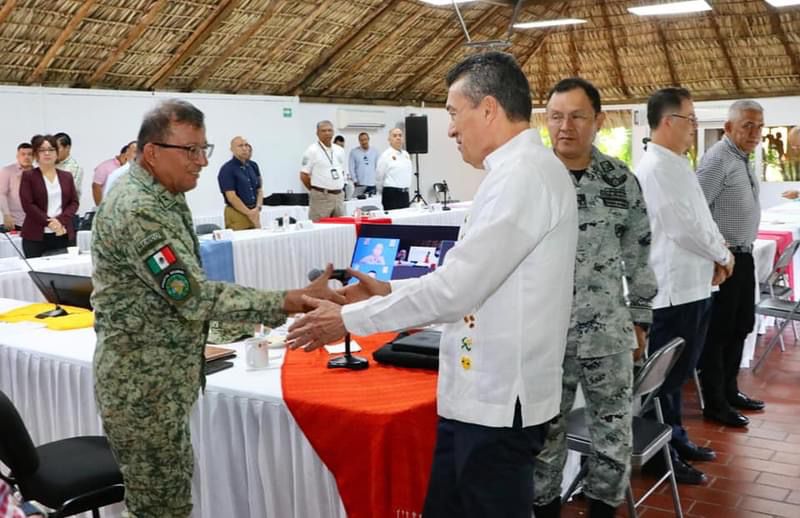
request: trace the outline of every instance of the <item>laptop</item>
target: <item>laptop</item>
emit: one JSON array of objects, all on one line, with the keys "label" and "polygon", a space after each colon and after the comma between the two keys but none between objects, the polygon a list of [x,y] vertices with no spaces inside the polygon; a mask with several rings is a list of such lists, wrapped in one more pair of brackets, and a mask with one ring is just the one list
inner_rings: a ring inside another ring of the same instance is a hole
[{"label": "laptop", "polygon": [[392,350],[400,352],[406,352],[436,356],[438,355],[441,336],[441,332],[428,329],[396,339],[392,343]]}]

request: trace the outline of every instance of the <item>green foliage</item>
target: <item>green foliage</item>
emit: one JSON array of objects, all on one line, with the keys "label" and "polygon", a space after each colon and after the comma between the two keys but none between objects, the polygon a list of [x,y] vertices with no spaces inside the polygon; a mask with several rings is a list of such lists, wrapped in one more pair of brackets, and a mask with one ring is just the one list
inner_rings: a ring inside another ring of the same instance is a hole
[{"label": "green foliage", "polygon": [[[598,133],[595,140],[595,144],[601,152],[619,159],[626,163],[629,167],[633,167],[632,160],[632,133],[631,129],[620,127],[614,128],[602,128]],[[539,131],[543,144],[547,147],[552,147],[552,143],[547,128],[541,127]]]}]

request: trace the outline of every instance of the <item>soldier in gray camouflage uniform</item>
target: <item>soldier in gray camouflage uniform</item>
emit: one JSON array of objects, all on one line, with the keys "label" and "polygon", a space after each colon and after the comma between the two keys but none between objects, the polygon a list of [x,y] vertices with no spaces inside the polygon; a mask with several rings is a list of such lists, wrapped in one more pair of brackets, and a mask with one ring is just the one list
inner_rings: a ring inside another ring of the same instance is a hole
[{"label": "soldier in gray camouflage uniform", "polygon": [[[657,292],[656,279],[649,266],[650,228],[644,200],[637,179],[623,162],[599,152],[592,144],[596,133],[604,120],[599,94],[593,85],[577,77],[560,81],[549,93],[547,109],[547,122],[555,153],[570,170],[576,189],[579,218],[579,228],[572,316],[563,366],[561,412],[551,423],[545,447],[538,455],[535,470],[535,517],[559,517],[561,479],[566,457],[565,417],[572,409],[579,382],[586,399],[586,414],[594,452],[588,460],[588,473],[584,481],[584,492],[588,498],[589,516],[593,518],[612,516],[623,500],[629,476],[632,445],[632,413],[633,351],[644,346],[645,330],[652,320],[650,302]],[[623,292],[623,275],[629,286],[629,307]]]},{"label": "soldier in gray camouflage uniform", "polygon": [[95,219],[92,245],[95,322],[97,345],[94,360],[95,392],[105,431],[123,473],[129,517],[187,517],[191,512],[191,485],[193,459],[189,428],[189,414],[205,381],[203,354],[210,320],[263,322],[274,327],[283,323],[288,312],[302,311],[302,294],[314,294],[340,302],[344,301],[328,289],[326,279],[316,281],[306,289],[271,293],[226,283],[207,281],[201,268],[197,238],[193,230],[192,218],[183,193],[194,188],[212,148],[206,142],[203,113],[187,102],[173,100],[165,102],[145,116],[138,138],[139,155],[130,170],[100,206]]}]

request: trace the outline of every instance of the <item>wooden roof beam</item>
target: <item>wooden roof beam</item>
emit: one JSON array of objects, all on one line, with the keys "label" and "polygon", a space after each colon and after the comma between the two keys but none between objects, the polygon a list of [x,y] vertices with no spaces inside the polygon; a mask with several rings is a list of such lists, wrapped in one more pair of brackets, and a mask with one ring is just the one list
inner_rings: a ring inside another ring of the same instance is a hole
[{"label": "wooden roof beam", "polygon": [[[449,57],[451,52],[458,46],[464,42],[464,36],[460,31],[458,36],[454,38],[438,53],[438,57],[412,74],[407,80],[402,83],[394,93],[390,95],[390,99],[396,99],[402,96],[403,93],[414,84],[418,82],[420,77],[425,77],[432,70],[438,66],[441,62]],[[499,10],[500,6],[493,6],[488,9],[476,22],[470,30],[476,32],[494,16]]]},{"label": "wooden roof beam", "polygon": [[[357,74],[365,66],[371,62],[374,57],[391,45],[393,45],[403,34],[400,30],[395,30],[387,36],[383,38],[375,45],[356,63],[348,66],[346,74],[341,74],[319,94],[323,96],[333,91],[340,85]],[[401,23],[406,26],[413,26],[422,17],[428,13],[423,9],[417,9],[417,13]]]},{"label": "wooden roof beam", "polygon": [[301,73],[284,88],[281,93],[285,95],[299,95],[320,75],[328,69],[339,55],[346,52],[352,48],[362,35],[366,34],[376,19],[396,5],[400,0],[385,0],[380,6],[371,12],[348,36],[343,38],[337,43],[304,68]]},{"label": "wooden roof beam", "polygon": [[667,63],[671,83],[672,87],[681,85],[678,79],[674,62],[668,48],[662,26],[657,20],[654,24],[661,49]]},{"label": "wooden roof beam", "polygon": [[87,86],[91,87],[105,75],[119,60],[127,50],[144,32],[150,25],[156,16],[166,4],[168,0],[157,0],[152,3],[148,9],[142,16],[137,24],[128,33],[125,38],[112,53],[108,56],[87,81]]},{"label": "wooden roof beam", "polygon": [[624,77],[619,59],[618,51],[614,42],[613,33],[614,28],[609,24],[607,9],[606,0],[600,0],[600,5],[602,17],[605,28],[608,32],[609,36],[608,41],[610,42],[609,47],[612,54],[612,62],[619,81],[619,85],[625,97],[629,98],[631,95],[630,91]]},{"label": "wooden roof beam", "polygon": [[262,15],[234,40],[212,63],[205,67],[189,85],[188,90],[195,90],[201,87],[211,78],[215,71],[221,67],[234,52],[238,50],[260,30],[264,28],[271,18],[286,5],[287,0],[271,0],[267,8]]},{"label": "wooden roof beam", "polygon": [[800,58],[797,52],[792,51],[791,43],[788,39],[780,19],[777,9],[769,5],[765,5],[769,13],[770,22],[773,33],[777,36],[791,62],[793,73],[798,79],[800,82]]},{"label": "wooden roof beam", "polygon": [[[318,4],[314,10],[304,17],[303,21],[297,26],[286,36],[282,38],[284,42],[291,42],[296,39],[299,35],[306,31],[311,24],[318,22],[317,18],[320,13],[330,6],[333,0],[324,0]],[[247,72],[241,76],[233,89],[233,92],[238,92],[244,88],[263,67],[273,61],[278,54],[283,51],[283,46],[277,46]]]},{"label": "wooden roof beam", "polygon": [[0,24],[2,24],[10,14],[13,10],[16,5],[16,0],[8,0],[2,4],[2,8],[0,8]]},{"label": "wooden roof beam", "polygon": [[739,75],[735,67],[728,48],[723,38],[716,18],[711,10],[708,15],[708,18],[717,39],[733,80],[736,92],[741,92],[743,89]]},{"label": "wooden roof beam", "polygon": [[167,61],[146,84],[144,88],[151,89],[159,89],[167,82],[172,73],[192,55],[233,11],[239,4],[241,0],[222,0],[217,7],[214,13],[203,21],[192,34],[179,48],[174,54],[172,58]]},{"label": "wooden roof beam", "polygon": [[93,7],[96,0],[85,0],[59,35],[55,42],[52,44],[42,59],[27,80],[27,84],[31,84],[40,80],[45,71],[55,58],[57,53],[62,49],[68,39]]},{"label": "wooden roof beam", "polygon": [[572,75],[576,77],[580,75],[580,70],[578,54],[575,39],[575,30],[574,26],[569,29],[569,41],[570,59],[571,69]]}]

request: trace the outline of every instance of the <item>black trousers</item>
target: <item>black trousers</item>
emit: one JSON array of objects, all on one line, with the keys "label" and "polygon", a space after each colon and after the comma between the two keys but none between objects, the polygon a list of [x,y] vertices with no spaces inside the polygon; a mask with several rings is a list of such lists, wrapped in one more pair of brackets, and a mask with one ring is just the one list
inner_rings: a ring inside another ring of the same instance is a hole
[{"label": "black trousers", "polygon": [[518,402],[512,428],[496,428],[460,422],[440,417],[437,429],[437,436],[432,468],[423,513],[424,518],[491,518],[495,517],[512,518],[530,518],[534,495],[533,472],[535,457],[542,450],[549,423],[523,428],[521,424],[521,408]]},{"label": "black trousers", "polygon": [[735,253],[735,265],[733,275],[722,284],[719,291],[713,295],[712,315],[701,361],[701,381],[706,407],[715,411],[730,410],[729,399],[738,392],[737,378],[745,340],[755,325],[755,282],[753,257],[751,253]]},{"label": "black trousers", "polygon": [[708,298],[688,303],[653,310],[653,321],[650,331],[648,346],[648,353],[652,354],[666,345],[670,341],[677,337],[683,338],[686,343],[682,352],[659,391],[659,396],[665,423],[672,426],[672,441],[685,444],[689,441],[686,431],[682,425],[682,387],[692,376],[703,350],[711,315],[712,299]]},{"label": "black trousers", "polygon": [[409,207],[409,194],[407,189],[404,190],[399,188],[391,187],[384,187],[382,193],[382,203],[384,210],[400,209]]},{"label": "black trousers", "polygon": [[57,236],[55,234],[45,233],[42,241],[36,241],[23,238],[22,241],[23,251],[26,258],[30,258],[41,257],[46,251],[63,249],[65,254],[69,243],[67,235]]}]

